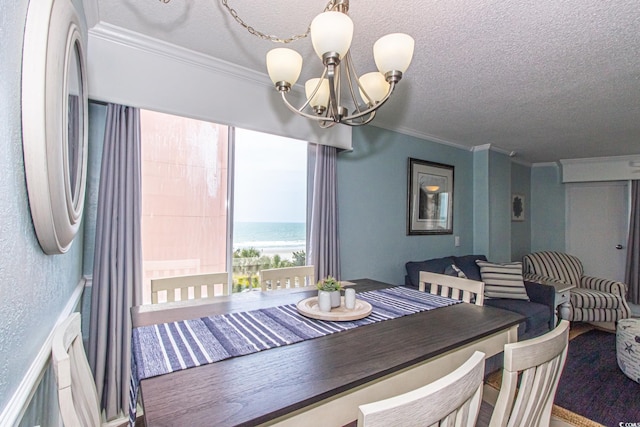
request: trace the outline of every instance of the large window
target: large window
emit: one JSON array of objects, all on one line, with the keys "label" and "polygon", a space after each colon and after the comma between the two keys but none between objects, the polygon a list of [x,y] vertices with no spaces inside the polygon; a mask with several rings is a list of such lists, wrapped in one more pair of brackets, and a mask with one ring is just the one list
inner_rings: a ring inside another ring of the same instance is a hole
[{"label": "large window", "polygon": [[306,226],[307,146],[304,142],[240,129],[235,130],[233,233],[233,277],[234,291],[241,291],[259,286],[257,272],[261,269],[305,265]]},{"label": "large window", "polygon": [[207,122],[141,110],[142,186],[143,303],[150,303],[150,280],[154,278],[216,272],[229,272],[233,291],[245,291],[257,287],[257,274],[260,269],[304,264],[306,227],[306,142],[239,129],[230,132],[228,127]]}]

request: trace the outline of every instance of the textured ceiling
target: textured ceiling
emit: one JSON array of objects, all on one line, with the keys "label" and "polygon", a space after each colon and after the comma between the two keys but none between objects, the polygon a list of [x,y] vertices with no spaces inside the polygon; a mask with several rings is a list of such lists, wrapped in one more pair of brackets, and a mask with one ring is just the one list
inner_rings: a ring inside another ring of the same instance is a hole
[{"label": "textured ceiling", "polygon": [[[417,0],[375,1],[351,0],[349,13],[355,24],[354,40],[351,51],[359,74],[374,70],[371,47],[377,38],[391,32],[406,32],[414,37],[416,45],[413,61],[392,99],[382,109],[372,124],[414,135],[468,147],[488,144],[516,154],[516,158],[530,163],[554,161],[562,159],[640,154],[640,0]],[[96,0],[100,21],[134,31],[251,69],[266,73],[264,59],[266,52],[277,45],[251,35],[233,20],[218,0],[172,0],[168,3],[156,0]],[[322,0],[227,0],[241,18],[256,29],[282,38],[305,32],[309,23],[327,4]],[[289,45],[303,55],[305,63],[300,81],[319,74],[322,67],[306,38]]]}]

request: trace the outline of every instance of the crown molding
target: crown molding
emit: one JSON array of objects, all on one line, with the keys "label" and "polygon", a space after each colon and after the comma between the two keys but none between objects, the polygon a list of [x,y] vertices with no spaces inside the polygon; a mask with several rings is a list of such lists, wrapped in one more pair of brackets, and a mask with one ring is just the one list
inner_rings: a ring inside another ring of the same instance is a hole
[{"label": "crown molding", "polygon": [[516,156],[516,151],[510,151],[502,148],[490,143],[487,144],[479,145],[473,147],[471,151],[480,151],[489,150],[512,157]]},{"label": "crown molding", "polygon": [[619,156],[599,157],[587,158],[565,159],[561,159],[560,163],[564,165],[575,164],[588,164],[592,163],[613,162],[628,162],[629,166],[636,167],[640,167],[640,154],[638,155],[629,155]]},{"label": "crown molding", "polygon": [[172,60],[199,67],[216,72],[237,77],[265,86],[272,87],[271,82],[265,74],[243,67],[188,49],[166,42],[117,26],[104,22],[100,22],[89,30],[89,38],[96,38],[116,43],[168,58]]},{"label": "crown molding", "polygon": [[415,130],[404,127],[393,126],[382,122],[375,122],[375,124],[371,124],[371,126],[399,133],[405,135],[425,140],[459,149],[466,151],[473,151],[473,147],[466,146],[461,144],[452,142],[429,134],[424,133],[415,131]]}]

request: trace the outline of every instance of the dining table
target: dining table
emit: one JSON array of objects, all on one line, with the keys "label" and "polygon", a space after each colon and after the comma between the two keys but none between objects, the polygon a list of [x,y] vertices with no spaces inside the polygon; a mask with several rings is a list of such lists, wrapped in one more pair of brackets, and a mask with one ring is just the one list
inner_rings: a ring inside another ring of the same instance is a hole
[{"label": "dining table", "polygon": [[[453,303],[442,307],[360,326],[347,330],[197,366],[147,378],[141,379],[138,388],[146,426],[247,426],[266,425],[289,426],[342,426],[356,419],[359,405],[379,400],[412,390],[437,379],[452,371],[478,350],[489,357],[502,351],[505,344],[517,341],[517,327],[525,318],[514,312],[467,303]],[[316,289],[307,287],[265,292],[247,292],[205,299],[137,306],[131,309],[133,328],[204,318],[295,304],[318,293]],[[392,289],[393,285],[370,279],[360,279],[347,282],[359,295],[370,291]]]}]

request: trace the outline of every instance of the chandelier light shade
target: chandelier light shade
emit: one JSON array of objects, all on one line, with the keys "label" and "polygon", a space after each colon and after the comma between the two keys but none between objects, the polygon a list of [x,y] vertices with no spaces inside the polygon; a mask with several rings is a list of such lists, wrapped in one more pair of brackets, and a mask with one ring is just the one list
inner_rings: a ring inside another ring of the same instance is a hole
[{"label": "chandelier light shade", "polygon": [[322,61],[323,71],[319,78],[309,79],[305,84],[306,100],[302,106],[297,108],[290,104],[287,95],[298,79],[302,65],[302,57],[291,49],[279,48],[269,51],[266,58],[268,72],[271,79],[287,107],[299,115],[317,121],[321,127],[330,127],[338,123],[354,126],[365,125],[374,119],[377,109],[387,101],[411,63],[414,49],[414,39],[406,34],[396,33],[383,36],[374,44],[373,53],[378,72],[369,72],[359,77],[351,60],[350,48],[354,30],[354,24],[347,14],[349,5],[349,0],[335,0],[330,2],[325,11],[314,18],[310,26],[310,36],[315,52]]},{"label": "chandelier light shade", "polygon": [[333,11],[329,11],[317,15],[313,20],[310,26],[310,33],[313,47],[318,56],[322,59],[324,54],[328,52],[334,52],[338,54],[340,59],[348,52],[352,41],[354,28],[353,23],[350,17],[344,13]]},{"label": "chandelier light shade", "polygon": [[361,76],[359,80],[361,89],[359,91],[362,99],[368,101],[369,104],[375,104],[380,102],[390,90],[390,86],[381,72],[371,72]]},{"label": "chandelier light shade", "polygon": [[[305,84],[305,91],[306,97],[310,100],[309,105],[316,110],[321,109],[326,109],[328,106],[330,94],[329,87],[329,81],[326,79],[313,78],[308,80]],[[321,84],[318,83],[321,81]]]},{"label": "chandelier light shade", "polygon": [[297,81],[301,72],[303,59],[301,55],[292,49],[282,48],[276,48],[268,52],[266,59],[268,71],[273,83],[277,85],[282,82],[287,82],[290,86],[294,85]]},{"label": "chandelier light shade", "polygon": [[412,37],[402,33],[393,33],[385,36],[376,41],[373,48],[374,54],[374,59],[379,71],[384,74],[394,71],[399,71],[404,73],[411,63],[414,49],[414,41]]}]

